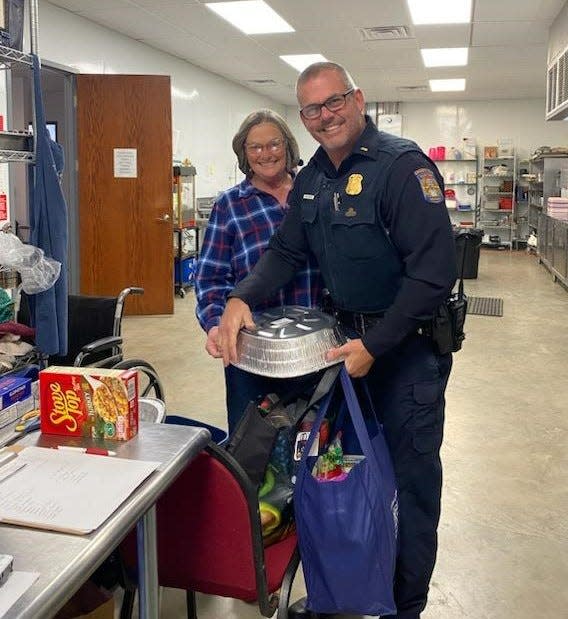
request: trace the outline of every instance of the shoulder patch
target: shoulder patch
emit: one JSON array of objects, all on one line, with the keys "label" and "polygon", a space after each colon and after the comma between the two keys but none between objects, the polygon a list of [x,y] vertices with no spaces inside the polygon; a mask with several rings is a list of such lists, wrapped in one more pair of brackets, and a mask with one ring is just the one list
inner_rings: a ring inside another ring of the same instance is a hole
[{"label": "shoulder patch", "polygon": [[432,203],[438,203],[443,202],[444,198],[443,197],[442,191],[431,169],[427,168],[421,168],[414,171],[414,173],[419,182],[425,201]]}]

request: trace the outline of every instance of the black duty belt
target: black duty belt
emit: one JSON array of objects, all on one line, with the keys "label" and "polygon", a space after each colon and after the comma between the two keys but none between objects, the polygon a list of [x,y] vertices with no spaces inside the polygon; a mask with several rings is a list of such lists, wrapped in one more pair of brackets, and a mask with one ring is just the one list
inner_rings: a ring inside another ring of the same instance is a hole
[{"label": "black duty belt", "polygon": [[336,318],[342,326],[355,329],[361,336],[365,333],[379,322],[381,321],[384,316],[384,312],[372,313],[352,312],[344,310],[336,310],[334,312]]}]

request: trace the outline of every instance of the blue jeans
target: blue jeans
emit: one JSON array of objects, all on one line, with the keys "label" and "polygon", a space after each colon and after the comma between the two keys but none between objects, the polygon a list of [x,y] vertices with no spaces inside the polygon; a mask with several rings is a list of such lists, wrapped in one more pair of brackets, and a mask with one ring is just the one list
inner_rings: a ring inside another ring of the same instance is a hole
[{"label": "blue jeans", "polygon": [[281,399],[293,390],[305,388],[309,396],[311,394],[310,387],[315,386],[318,375],[314,374],[299,377],[284,379],[271,378],[253,374],[240,369],[230,364],[225,370],[226,396],[229,435],[231,435],[241,418],[249,402],[265,396],[270,393],[276,393]]}]

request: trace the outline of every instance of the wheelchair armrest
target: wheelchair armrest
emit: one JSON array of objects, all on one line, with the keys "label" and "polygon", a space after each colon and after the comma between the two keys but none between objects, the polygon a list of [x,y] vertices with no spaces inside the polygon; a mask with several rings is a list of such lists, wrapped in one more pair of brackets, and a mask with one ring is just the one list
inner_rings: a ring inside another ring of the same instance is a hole
[{"label": "wheelchair armrest", "polygon": [[[89,356],[102,351],[116,349],[121,347],[123,342],[122,338],[119,336],[108,336],[110,337],[101,338],[83,346],[74,361],[74,366],[79,368],[82,364],[84,359]],[[121,352],[105,358],[101,363],[106,367],[106,366],[110,367],[122,359],[122,354]]]}]

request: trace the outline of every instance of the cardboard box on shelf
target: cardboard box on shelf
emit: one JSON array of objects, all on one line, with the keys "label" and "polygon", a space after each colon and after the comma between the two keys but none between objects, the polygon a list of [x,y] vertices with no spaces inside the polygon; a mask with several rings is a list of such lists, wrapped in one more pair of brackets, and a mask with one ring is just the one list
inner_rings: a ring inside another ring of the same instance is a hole
[{"label": "cardboard box on shelf", "polygon": [[496,158],[498,155],[498,147],[496,146],[485,146],[484,149],[484,157],[485,159]]}]

